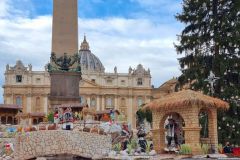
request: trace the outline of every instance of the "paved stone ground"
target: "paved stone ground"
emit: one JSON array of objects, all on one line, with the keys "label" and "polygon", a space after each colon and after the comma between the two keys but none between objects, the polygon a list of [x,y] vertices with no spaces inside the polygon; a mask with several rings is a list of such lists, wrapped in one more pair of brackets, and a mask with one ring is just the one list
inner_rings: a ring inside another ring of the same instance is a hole
[{"label": "paved stone ground", "polygon": [[79,157],[68,155],[57,155],[59,156],[45,157],[39,157],[35,160],[91,160],[86,158],[80,157]]}]

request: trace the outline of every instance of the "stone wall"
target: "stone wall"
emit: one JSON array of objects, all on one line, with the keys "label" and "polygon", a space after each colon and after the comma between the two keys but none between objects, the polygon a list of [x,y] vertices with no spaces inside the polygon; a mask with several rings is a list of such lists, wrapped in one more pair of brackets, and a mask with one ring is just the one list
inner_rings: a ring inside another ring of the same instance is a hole
[{"label": "stone wall", "polygon": [[24,159],[28,159],[42,156],[58,154],[71,154],[84,157],[90,158],[95,157],[95,158],[104,156],[110,151],[111,147],[111,135],[101,135],[93,133],[85,132],[74,131],[58,130],[49,130],[47,131],[39,131],[31,132],[27,134],[23,135],[17,135],[16,137],[15,150],[15,154],[14,158],[19,160]]}]

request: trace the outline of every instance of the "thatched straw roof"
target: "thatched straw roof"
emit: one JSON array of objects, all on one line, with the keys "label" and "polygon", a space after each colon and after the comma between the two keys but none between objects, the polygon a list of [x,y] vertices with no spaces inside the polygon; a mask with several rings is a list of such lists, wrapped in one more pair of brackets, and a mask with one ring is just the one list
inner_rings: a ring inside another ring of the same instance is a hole
[{"label": "thatched straw roof", "polygon": [[166,96],[159,99],[154,100],[144,106],[144,109],[148,108],[152,110],[158,110],[162,108],[170,108],[185,107],[194,105],[206,107],[212,107],[224,109],[228,109],[229,108],[229,104],[226,102],[219,99],[215,98],[202,94],[202,93],[191,90],[183,90],[181,91],[172,93]]}]

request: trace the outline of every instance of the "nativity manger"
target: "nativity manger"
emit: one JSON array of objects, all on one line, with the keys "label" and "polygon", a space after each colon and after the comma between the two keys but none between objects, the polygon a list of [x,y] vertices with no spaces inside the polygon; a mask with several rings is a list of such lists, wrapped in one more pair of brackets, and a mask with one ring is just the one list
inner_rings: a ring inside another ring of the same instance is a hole
[{"label": "nativity manger", "polygon": [[[184,90],[172,93],[162,98],[154,100],[144,106],[144,109],[149,109],[152,111],[153,119],[153,131],[152,129],[153,137],[153,143],[154,149],[159,153],[163,153],[167,145],[166,134],[166,123],[170,118],[177,124],[178,128],[175,133],[177,137],[176,141],[179,141],[175,143],[179,145],[184,143],[189,145],[192,150],[192,154],[199,154],[201,151],[200,145],[204,143],[208,144],[211,148],[212,152],[217,152],[218,141],[217,124],[217,109],[228,109],[229,105],[228,103],[219,99],[208,96],[196,91],[188,90]],[[200,125],[199,117],[206,114],[207,116],[207,123],[206,127]],[[203,138],[200,132],[203,128],[205,132],[208,131]]]}]

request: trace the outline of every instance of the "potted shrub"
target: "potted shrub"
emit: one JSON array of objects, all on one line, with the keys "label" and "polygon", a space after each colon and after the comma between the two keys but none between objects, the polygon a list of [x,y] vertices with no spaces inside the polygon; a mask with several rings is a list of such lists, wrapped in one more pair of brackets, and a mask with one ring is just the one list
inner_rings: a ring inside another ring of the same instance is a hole
[{"label": "potted shrub", "polygon": [[208,154],[209,152],[209,145],[207,144],[203,144],[202,143],[201,148],[203,154]]},{"label": "potted shrub", "polygon": [[119,154],[121,150],[121,143],[118,143],[114,145],[114,152],[115,150],[117,154]]},{"label": "potted shrub", "polygon": [[148,155],[151,151],[151,142],[149,141],[147,141],[146,146],[146,152]]},{"label": "potted shrub", "polygon": [[222,144],[218,144],[218,152],[222,154],[223,152],[223,148]]},{"label": "potted shrub", "polygon": [[133,153],[133,149],[131,143],[127,144],[127,153],[130,155],[134,154]]},{"label": "potted shrub", "polygon": [[53,112],[50,112],[47,116],[48,122],[49,122],[53,123],[54,121],[54,116]]},{"label": "potted shrub", "polygon": [[191,155],[192,154],[192,150],[190,146],[187,144],[184,144],[180,145],[180,148],[179,153],[185,155]]},{"label": "potted shrub", "polygon": [[130,142],[131,145],[133,150],[136,150],[138,147],[137,139],[136,138],[132,138]]}]

